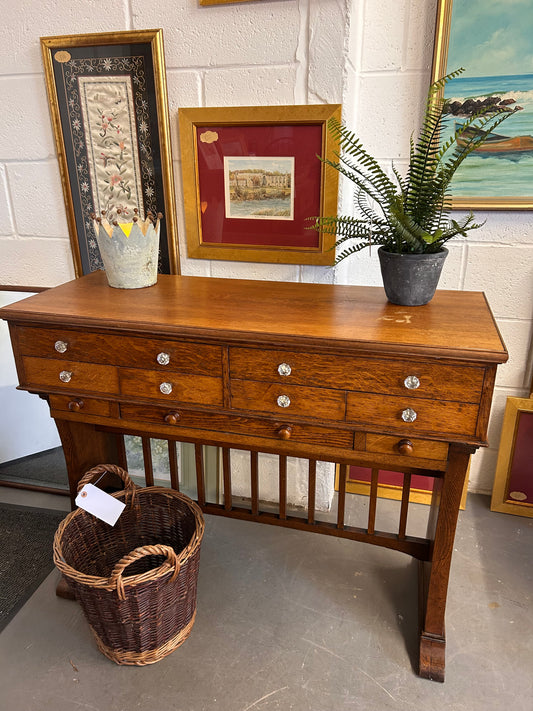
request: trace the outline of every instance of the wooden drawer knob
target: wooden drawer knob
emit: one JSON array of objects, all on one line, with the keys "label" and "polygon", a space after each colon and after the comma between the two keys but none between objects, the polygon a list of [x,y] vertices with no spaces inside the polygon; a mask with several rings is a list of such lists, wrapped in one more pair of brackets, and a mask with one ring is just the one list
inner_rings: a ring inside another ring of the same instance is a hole
[{"label": "wooden drawer knob", "polygon": [[167,414],[166,414],[164,418],[165,423],[169,424],[170,425],[176,425],[178,422],[180,418],[180,414],[177,412],[171,412]]},{"label": "wooden drawer knob", "polygon": [[292,427],[289,425],[283,425],[277,429],[277,434],[280,439],[285,440],[289,440],[291,436],[292,432]]},{"label": "wooden drawer knob", "polygon": [[68,405],[68,409],[73,412],[79,412],[84,406],[84,401],[80,399],[76,399],[76,400],[69,401]]},{"label": "wooden drawer knob", "polygon": [[398,442],[397,448],[401,455],[412,455],[414,452],[414,445],[409,439],[403,439]]}]

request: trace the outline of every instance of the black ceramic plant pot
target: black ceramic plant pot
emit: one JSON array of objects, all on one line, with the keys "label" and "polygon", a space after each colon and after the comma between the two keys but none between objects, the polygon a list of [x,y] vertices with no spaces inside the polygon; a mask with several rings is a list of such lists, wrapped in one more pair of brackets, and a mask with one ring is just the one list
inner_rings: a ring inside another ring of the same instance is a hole
[{"label": "black ceramic plant pot", "polygon": [[378,251],[384,287],[388,300],[392,303],[405,306],[417,306],[426,304],[433,298],[440,276],[444,262],[448,254],[448,250],[444,248],[439,252],[431,254],[403,254],[387,252],[381,246]]}]

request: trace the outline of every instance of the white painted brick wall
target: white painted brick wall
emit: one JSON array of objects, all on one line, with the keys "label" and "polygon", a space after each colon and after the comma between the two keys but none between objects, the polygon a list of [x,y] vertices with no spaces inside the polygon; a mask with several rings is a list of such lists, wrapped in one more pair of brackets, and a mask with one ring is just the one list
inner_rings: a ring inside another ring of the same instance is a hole
[{"label": "white painted brick wall", "polygon": [[[267,0],[201,8],[196,0],[161,0],[156,4],[138,0],[123,0],[111,10],[103,0],[43,0],[38,7],[30,0],[5,4],[0,32],[0,91],[2,96],[0,130],[0,284],[55,285],[74,276],[45,90],[38,36],[47,35],[163,27],[164,34],[177,200],[177,217],[183,272],[187,274],[263,279],[370,284],[381,284],[376,255],[364,253],[332,270],[324,267],[252,264],[187,259],[185,246],[177,110],[181,106],[343,103],[343,115],[389,171],[392,159],[400,168],[408,156],[409,135],[418,127],[431,68],[436,0]],[[473,457],[470,489],[490,492],[506,396],[527,394],[531,376],[533,233],[533,213],[494,212],[478,216],[488,223],[468,240],[452,245],[440,286],[486,291],[510,352],[510,362],[499,372],[490,430],[490,449]],[[341,187],[342,212],[350,209],[352,199],[347,185]],[[325,499],[331,492],[331,476],[326,477]]]}]

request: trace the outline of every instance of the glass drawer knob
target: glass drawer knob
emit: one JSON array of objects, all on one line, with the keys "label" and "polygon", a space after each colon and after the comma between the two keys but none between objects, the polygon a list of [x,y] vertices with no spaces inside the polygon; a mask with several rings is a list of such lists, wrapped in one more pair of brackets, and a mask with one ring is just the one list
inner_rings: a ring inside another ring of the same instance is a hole
[{"label": "glass drawer knob", "polygon": [[277,398],[277,402],[278,406],[285,408],[289,406],[291,402],[289,396],[285,395],[281,395]]},{"label": "glass drawer knob", "polygon": [[66,342],[59,340],[55,342],[54,346],[55,350],[59,353],[63,353],[67,351],[68,345]]},{"label": "glass drawer knob", "polygon": [[72,372],[63,370],[65,371],[60,371],[59,377],[60,381],[64,383],[69,383],[71,380],[72,376]]},{"label": "glass drawer knob", "polygon": [[405,378],[404,382],[404,386],[408,389],[417,389],[420,385],[420,381],[417,376],[411,375],[410,375]]},{"label": "glass drawer knob", "polygon": [[289,364],[285,363],[281,363],[278,367],[278,373],[282,376],[289,376],[291,373],[291,367]]},{"label": "glass drawer knob", "polygon": [[402,412],[401,416],[402,420],[409,423],[415,421],[417,417],[417,413],[412,409],[411,408],[407,408]]},{"label": "glass drawer knob", "polygon": [[161,393],[167,395],[171,393],[173,388],[172,384],[168,382],[162,382],[159,387]]},{"label": "glass drawer knob", "polygon": [[169,354],[164,352],[160,352],[157,356],[157,362],[161,365],[168,365],[170,361],[170,356]]}]

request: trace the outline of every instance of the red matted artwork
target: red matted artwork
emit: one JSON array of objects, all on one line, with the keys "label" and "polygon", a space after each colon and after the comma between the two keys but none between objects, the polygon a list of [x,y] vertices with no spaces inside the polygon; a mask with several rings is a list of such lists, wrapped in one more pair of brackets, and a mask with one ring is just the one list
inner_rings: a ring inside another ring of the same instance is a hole
[{"label": "red matted artwork", "polygon": [[[404,479],[404,473],[380,469],[378,476],[378,497],[400,500],[402,496],[402,491]],[[372,469],[353,465],[349,467],[346,483],[346,491],[350,493],[368,495],[370,491]],[[414,503],[431,504],[435,482],[435,478],[430,476],[412,475],[410,483],[410,493],[409,500]],[[466,505],[467,485],[466,480],[463,491],[460,508],[464,509]]]},{"label": "red matted artwork", "polygon": [[514,453],[509,473],[508,488],[508,495],[511,500],[525,502],[533,506],[533,412],[520,412],[518,417]]},{"label": "red matted artwork", "polygon": [[509,397],[507,399],[491,503],[491,510],[501,512],[533,517],[533,398],[521,398]]},{"label": "red matted artwork", "polygon": [[185,206],[189,256],[195,257],[295,263],[332,264],[334,255],[325,241],[327,237],[310,228],[309,218],[336,211],[337,181],[329,172],[319,158],[331,152],[326,123],[329,118],[339,114],[340,107],[320,105],[293,107],[253,107],[233,109],[180,109],[180,120]]}]

